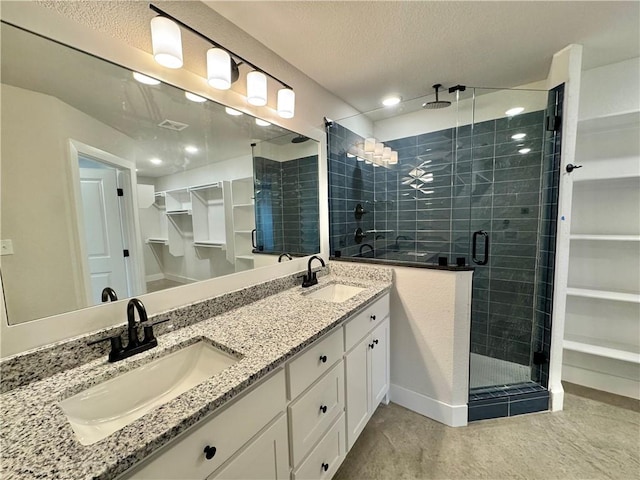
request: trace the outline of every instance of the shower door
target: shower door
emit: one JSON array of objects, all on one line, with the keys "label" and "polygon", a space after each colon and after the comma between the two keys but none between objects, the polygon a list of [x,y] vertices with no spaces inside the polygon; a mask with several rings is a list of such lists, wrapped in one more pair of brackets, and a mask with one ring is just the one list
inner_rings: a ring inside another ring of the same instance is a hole
[{"label": "shower door", "polygon": [[[457,157],[460,165],[470,162],[471,177],[468,252],[471,266],[475,267],[473,283],[470,374],[470,389],[525,384],[537,380],[531,366],[541,358],[534,340],[536,296],[539,288],[538,281],[542,216],[541,203],[547,92],[541,91],[474,89],[473,122],[469,130],[462,131],[457,142]],[[503,107],[497,111],[496,106],[506,104],[523,110],[506,112]]]}]

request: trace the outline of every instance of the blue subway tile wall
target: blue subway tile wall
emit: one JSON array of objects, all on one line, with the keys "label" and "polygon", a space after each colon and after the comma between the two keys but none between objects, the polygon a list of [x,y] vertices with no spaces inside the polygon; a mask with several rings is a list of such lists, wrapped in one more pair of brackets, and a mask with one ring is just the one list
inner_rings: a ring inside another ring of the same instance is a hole
[{"label": "blue subway tile wall", "polygon": [[318,224],[319,212],[318,185],[318,155],[280,162],[261,157],[254,157],[254,171],[256,186],[255,200],[256,206],[256,236],[258,248],[267,253],[310,254],[319,252],[319,228]]}]

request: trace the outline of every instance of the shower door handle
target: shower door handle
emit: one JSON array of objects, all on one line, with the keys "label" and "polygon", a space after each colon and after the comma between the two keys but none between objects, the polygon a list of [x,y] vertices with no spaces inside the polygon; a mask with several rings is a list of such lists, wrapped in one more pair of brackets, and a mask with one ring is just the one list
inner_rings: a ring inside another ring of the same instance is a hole
[{"label": "shower door handle", "polygon": [[257,249],[257,229],[252,229],[251,234],[251,239],[252,247],[255,249]]},{"label": "shower door handle", "polygon": [[[486,265],[488,261],[489,257],[489,236],[487,232],[483,230],[480,230],[473,233],[472,250],[472,256],[473,262],[479,265]],[[483,259],[479,260],[477,257],[477,240],[479,236],[484,237],[484,252]]]}]

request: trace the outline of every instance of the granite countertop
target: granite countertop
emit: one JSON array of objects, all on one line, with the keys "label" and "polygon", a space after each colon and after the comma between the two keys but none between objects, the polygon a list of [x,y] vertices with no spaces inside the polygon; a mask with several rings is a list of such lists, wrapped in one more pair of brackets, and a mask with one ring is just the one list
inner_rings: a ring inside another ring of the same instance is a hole
[{"label": "granite countertop", "polygon": [[[13,390],[0,396],[2,423],[0,433],[2,452],[2,479],[58,478],[63,479],[114,478],[243,391],[374,299],[389,291],[391,284],[390,269],[359,267],[350,264],[351,272],[343,268],[332,269],[332,274],[319,278],[319,285],[308,289],[292,288],[247,305],[160,336],[158,347],[112,365],[102,358]],[[58,403],[86,388],[202,339],[207,340],[225,350],[243,356],[237,363],[95,444],[84,446],[80,444]],[[333,282],[363,287],[363,291],[342,303],[333,303],[308,297],[309,293]]]}]

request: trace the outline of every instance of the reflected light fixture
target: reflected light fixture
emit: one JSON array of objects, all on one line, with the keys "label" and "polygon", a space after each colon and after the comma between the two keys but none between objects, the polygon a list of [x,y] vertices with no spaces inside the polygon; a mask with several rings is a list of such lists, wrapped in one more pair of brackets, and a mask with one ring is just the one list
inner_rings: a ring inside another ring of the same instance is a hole
[{"label": "reflected light fixture", "polygon": [[152,4],[148,7],[159,16],[151,20],[151,32],[154,51],[154,57],[159,64],[171,68],[180,68],[183,64],[181,38],[181,29],[186,30],[204,40],[212,46],[206,51],[207,69],[207,83],[214,88],[226,91],[240,77],[239,66],[244,64],[251,70],[246,76],[247,103],[256,106],[267,106],[268,77],[281,85],[277,95],[277,113],[282,118],[293,118],[295,110],[295,93],[293,89],[281,80],[260,68],[246,59],[229,50],[193,28]]},{"label": "reflected light fixture", "polygon": [[192,93],[187,91],[185,91],[185,97],[189,100],[198,103],[203,103],[207,101],[207,99],[198,95]]},{"label": "reflected light fixture", "polygon": [[526,133],[517,133],[513,135],[510,137],[514,140],[520,140],[525,138],[526,137]]},{"label": "reflected light fixture", "polygon": [[526,154],[530,152],[531,150],[531,148],[523,148],[518,150],[518,152],[521,154]]},{"label": "reflected light fixture", "polygon": [[147,85],[158,85],[162,82],[154,78],[145,75],[138,72],[132,72],[133,78],[140,83]]},{"label": "reflected light fixture", "polygon": [[515,107],[506,111],[505,114],[508,116],[514,116],[519,114],[523,112],[525,108],[521,107]]},{"label": "reflected light fixture", "polygon": [[153,55],[157,63],[168,68],[176,69],[183,67],[183,58],[180,27],[174,21],[161,16],[151,19],[151,31]]},{"label": "reflected light fixture", "polygon": [[225,112],[230,115],[235,116],[239,116],[243,115],[243,113],[237,110],[233,109],[229,107],[225,107]]},{"label": "reflected light fixture", "polygon": [[393,106],[399,104],[401,101],[401,97],[397,96],[391,96],[387,97],[382,100],[382,104],[385,106]]},{"label": "reflected light fixture", "polygon": [[194,154],[198,152],[200,150],[196,147],[191,145],[186,145],[188,146],[185,146],[184,150],[188,153]]},{"label": "reflected light fixture", "polygon": [[263,127],[269,126],[272,124],[268,122],[259,118],[256,118],[255,121],[256,125]]},{"label": "reflected light fixture", "polygon": [[159,165],[163,163],[162,160],[156,157],[149,159],[150,163],[151,163],[155,165]]}]

